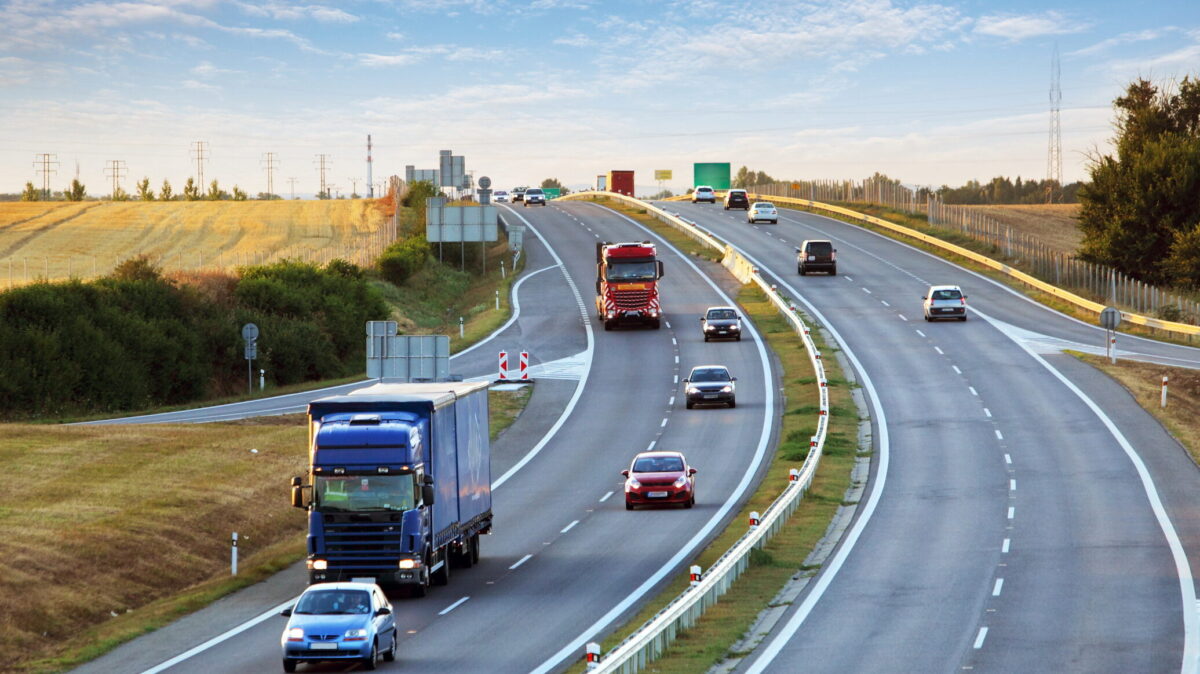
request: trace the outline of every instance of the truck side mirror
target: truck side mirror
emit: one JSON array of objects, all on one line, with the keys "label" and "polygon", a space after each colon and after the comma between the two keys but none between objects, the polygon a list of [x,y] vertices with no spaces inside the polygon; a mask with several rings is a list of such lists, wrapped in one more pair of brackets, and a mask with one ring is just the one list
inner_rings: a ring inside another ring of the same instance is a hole
[{"label": "truck side mirror", "polygon": [[702,316],[698,319],[702,322],[704,322],[706,321],[706,317]]},{"label": "truck side mirror", "polygon": [[664,266],[662,261],[656,261],[657,273],[657,278],[660,279],[664,276]]},{"label": "truck side mirror", "polygon": [[433,485],[426,485],[422,486],[422,500],[426,506],[432,506],[435,502],[435,493]]},{"label": "truck side mirror", "polygon": [[293,507],[304,509],[308,506],[304,498],[304,487],[300,485],[293,485],[291,488],[291,503]]},{"label": "truck side mirror", "polygon": [[302,478],[299,476],[293,476],[290,483],[292,487],[301,486],[302,482]]}]

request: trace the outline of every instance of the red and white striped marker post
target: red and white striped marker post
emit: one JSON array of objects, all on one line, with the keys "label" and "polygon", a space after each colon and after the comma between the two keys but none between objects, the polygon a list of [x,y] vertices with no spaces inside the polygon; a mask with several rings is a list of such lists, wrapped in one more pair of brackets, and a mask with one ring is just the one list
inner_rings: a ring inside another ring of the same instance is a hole
[{"label": "red and white striped marker post", "polygon": [[498,381],[508,381],[507,369],[508,370],[507,352],[503,351],[499,351],[499,374]]},{"label": "red and white striped marker post", "polygon": [[591,671],[599,667],[601,660],[599,643],[595,642],[590,642],[586,644],[585,651],[585,657],[587,665],[587,670]]},{"label": "red and white striped marker post", "polygon": [[695,586],[700,583],[702,576],[702,568],[698,565],[692,565],[689,570],[690,584],[691,586]]},{"label": "red and white striped marker post", "polygon": [[760,514],[756,511],[752,511],[749,516],[749,524],[750,528],[757,528],[760,523]]},{"label": "red and white striped marker post", "polygon": [[519,381],[529,381],[529,374],[528,370],[529,366],[529,353],[523,350],[520,354],[520,359],[519,364],[520,370]]},{"label": "red and white striped marker post", "polygon": [[1168,387],[1168,376],[1164,375],[1162,378],[1161,387],[1161,400],[1160,407],[1165,409],[1167,405]]},{"label": "red and white striped marker post", "polygon": [[800,471],[794,468],[789,470],[789,481],[794,482],[798,482],[800,479]]}]

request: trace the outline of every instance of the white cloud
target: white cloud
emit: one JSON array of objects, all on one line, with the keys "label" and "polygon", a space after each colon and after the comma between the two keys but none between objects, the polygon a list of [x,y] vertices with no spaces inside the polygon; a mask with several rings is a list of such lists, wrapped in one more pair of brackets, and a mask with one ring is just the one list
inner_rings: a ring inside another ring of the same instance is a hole
[{"label": "white cloud", "polygon": [[405,34],[398,32],[389,32],[385,35],[387,39],[397,41],[402,41],[406,39]]},{"label": "white cloud", "polygon": [[181,84],[184,88],[192,90],[213,91],[219,91],[220,87],[212,84],[191,79],[181,81]]},{"label": "white cloud", "polygon": [[238,71],[218,68],[208,61],[204,61],[190,69],[193,74],[203,79],[210,79],[214,77],[236,73]]},{"label": "white cloud", "polygon": [[1168,32],[1176,30],[1173,26],[1162,29],[1149,29],[1140,31],[1123,33],[1115,37],[1106,39],[1095,44],[1068,53],[1067,56],[1087,56],[1106,51],[1115,46],[1158,39]]},{"label": "white cloud", "polygon": [[554,44],[576,47],[587,47],[596,43],[591,38],[581,33],[576,32],[567,37],[559,37],[553,40]]},{"label": "white cloud", "polygon": [[1004,38],[1015,42],[1034,37],[1077,33],[1085,30],[1089,27],[1056,11],[1049,11],[1039,15],[990,15],[982,17],[977,21],[974,29],[976,33]]},{"label": "white cloud", "polygon": [[302,20],[308,17],[322,22],[352,23],[358,21],[357,17],[340,9],[319,5],[293,5],[277,2],[270,2],[263,4],[237,3],[248,14],[280,20]]},{"label": "white cloud", "polygon": [[359,62],[364,66],[373,67],[383,67],[408,65],[421,61],[420,57],[414,54],[392,54],[388,55],[380,54],[364,53],[358,55]]},{"label": "white cloud", "polygon": [[1200,44],[1192,44],[1167,53],[1156,56],[1131,59],[1114,60],[1104,65],[1106,69],[1116,75],[1126,77],[1158,75],[1155,71],[1171,70],[1170,75],[1195,75],[1200,63]]},{"label": "white cloud", "polygon": [[380,54],[366,53],[356,55],[360,64],[369,67],[403,66],[420,62],[432,57],[443,57],[447,61],[476,63],[481,65],[489,61],[502,60],[507,55],[499,50],[488,50],[471,47],[463,47],[455,45],[432,45],[406,48],[402,52],[394,54]]}]

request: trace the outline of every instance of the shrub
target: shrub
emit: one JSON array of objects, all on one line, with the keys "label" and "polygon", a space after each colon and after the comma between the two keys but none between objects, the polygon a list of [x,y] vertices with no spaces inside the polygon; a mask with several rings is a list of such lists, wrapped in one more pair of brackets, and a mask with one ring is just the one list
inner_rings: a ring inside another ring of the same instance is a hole
[{"label": "shrub", "polygon": [[415,273],[426,265],[430,252],[430,247],[423,235],[404,239],[396,242],[387,247],[377,261],[378,268],[384,279],[395,285],[402,285]]}]

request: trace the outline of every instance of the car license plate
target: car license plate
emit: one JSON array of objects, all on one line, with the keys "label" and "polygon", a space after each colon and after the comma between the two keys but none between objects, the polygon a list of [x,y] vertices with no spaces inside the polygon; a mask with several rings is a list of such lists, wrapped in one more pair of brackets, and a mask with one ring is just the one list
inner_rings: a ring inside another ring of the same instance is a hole
[{"label": "car license plate", "polygon": [[336,643],[310,643],[310,650],[338,650],[338,644]]},{"label": "car license plate", "polygon": [[657,491],[653,492],[648,492],[647,496],[651,498],[664,498],[668,496],[668,492],[664,491]]},{"label": "car license plate", "polygon": [[717,394],[704,394],[703,398],[708,399],[714,399],[718,397]]}]

